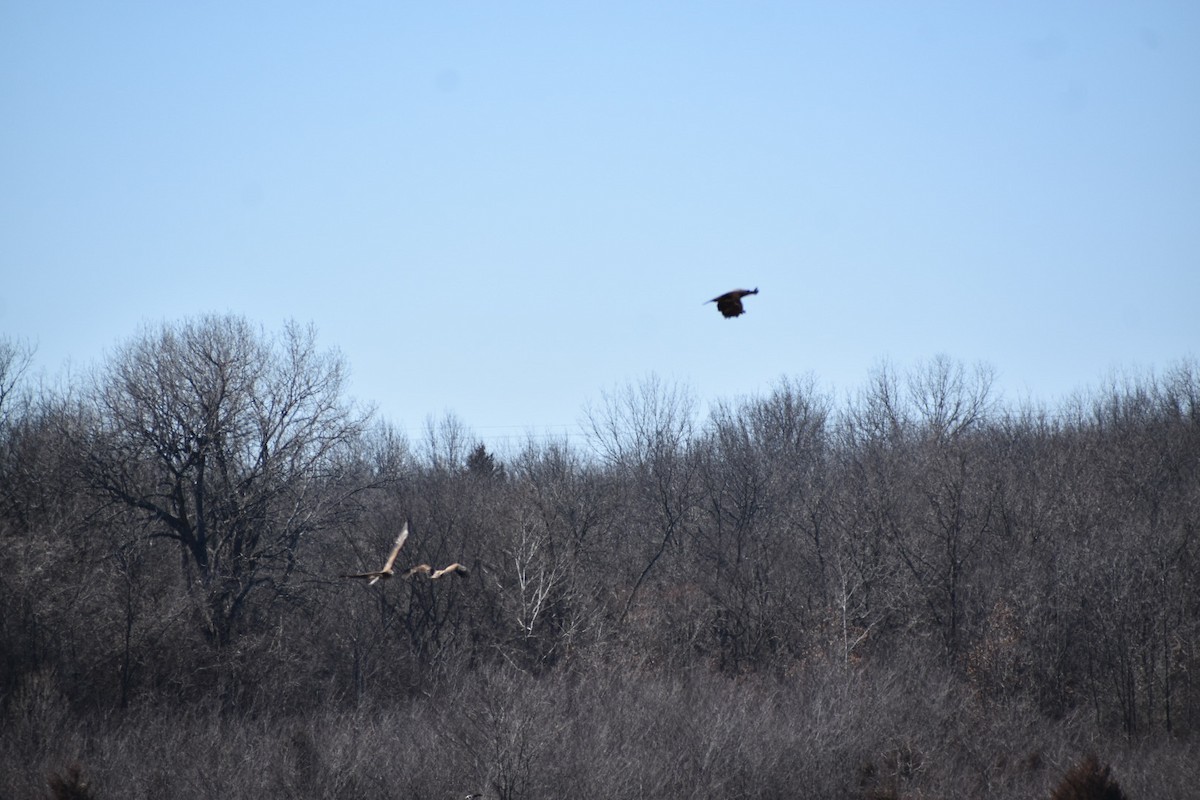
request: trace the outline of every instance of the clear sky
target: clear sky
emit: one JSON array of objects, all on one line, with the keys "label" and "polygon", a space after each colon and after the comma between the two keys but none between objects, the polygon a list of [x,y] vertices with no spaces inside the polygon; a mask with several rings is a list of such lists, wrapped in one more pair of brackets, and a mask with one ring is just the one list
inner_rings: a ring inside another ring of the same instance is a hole
[{"label": "clear sky", "polygon": [[[810,376],[838,398],[858,389],[884,359],[901,369],[936,355],[993,366],[1004,400],[1054,402],[1121,369],[1160,370],[1200,351],[1200,2],[205,2],[0,2],[0,333],[37,344],[37,368],[50,376],[83,371],[147,324],[231,311],[276,332],[287,318],[316,325],[322,345],[340,349],[352,370],[352,394],[411,435],[449,411],[485,440],[576,430],[587,404],[651,374],[688,386],[701,403],[762,394],[784,376]],[[706,300],[734,287],[761,288],[741,318],[725,321]]]}]

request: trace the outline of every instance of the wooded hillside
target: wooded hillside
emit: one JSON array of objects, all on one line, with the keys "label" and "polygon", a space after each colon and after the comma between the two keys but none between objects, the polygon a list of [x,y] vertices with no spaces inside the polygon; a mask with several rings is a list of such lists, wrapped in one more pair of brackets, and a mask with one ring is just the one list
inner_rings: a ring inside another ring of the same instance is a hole
[{"label": "wooded hillside", "polygon": [[[702,416],[687,390],[652,377],[600,397],[581,436],[488,450],[451,416],[413,442],[346,403],[343,362],[300,325],[270,335],[235,317],[210,317],[143,331],[93,373],[63,388],[31,385],[28,348],[0,342],[0,796],[43,797],[49,773],[97,798],[501,797],[710,798],[1048,797],[1070,769],[1094,752],[1130,798],[1194,797],[1200,786],[1200,369],[1194,361],[1106,386],[1054,408],[1009,407],[993,394],[990,371],[937,358],[903,375],[883,367],[847,400],[826,395],[809,379],[782,380],[766,395],[720,402]],[[396,577],[368,586],[339,576],[379,568],[406,520],[411,532],[395,566],[465,564],[467,577]]]}]

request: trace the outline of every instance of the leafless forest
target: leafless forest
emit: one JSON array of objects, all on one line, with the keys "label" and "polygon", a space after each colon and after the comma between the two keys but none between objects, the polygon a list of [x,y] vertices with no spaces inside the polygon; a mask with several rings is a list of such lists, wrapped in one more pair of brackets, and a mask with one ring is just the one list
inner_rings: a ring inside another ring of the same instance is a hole
[{"label": "leafless forest", "polygon": [[[811,379],[783,379],[765,396],[729,399],[703,412],[686,389],[649,377],[605,394],[587,411],[586,435],[487,450],[453,416],[431,422],[425,436],[409,440],[347,402],[344,362],[302,325],[268,333],[237,317],[214,316],[147,329],[118,345],[96,370],[48,387],[31,378],[29,345],[0,340],[0,797],[111,798],[565,798],[1193,798],[1200,794],[1200,368],[1193,360],[1104,385],[1053,408],[1011,407],[994,395],[989,369],[938,358],[904,373],[883,366],[845,397],[824,394]],[[394,577],[371,586],[338,575],[379,568],[405,519],[412,530],[396,565],[464,563],[467,578]]]}]

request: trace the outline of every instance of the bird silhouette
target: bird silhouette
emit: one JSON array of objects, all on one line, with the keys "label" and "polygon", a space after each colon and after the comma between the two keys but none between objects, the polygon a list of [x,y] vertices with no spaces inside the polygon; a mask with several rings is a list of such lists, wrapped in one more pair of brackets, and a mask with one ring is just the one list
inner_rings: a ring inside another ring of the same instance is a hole
[{"label": "bird silhouette", "polygon": [[393,577],[394,571],[393,566],[400,550],[408,536],[408,525],[406,521],[396,540],[385,564],[380,570],[355,574],[346,574],[341,576],[347,578],[367,579],[369,586],[382,579],[385,580]]},{"label": "bird silhouette", "polygon": [[738,289],[727,292],[707,302],[715,302],[720,313],[726,318],[732,318],[741,315],[745,312],[742,302],[743,297],[757,294],[759,290],[756,288],[753,290]]}]

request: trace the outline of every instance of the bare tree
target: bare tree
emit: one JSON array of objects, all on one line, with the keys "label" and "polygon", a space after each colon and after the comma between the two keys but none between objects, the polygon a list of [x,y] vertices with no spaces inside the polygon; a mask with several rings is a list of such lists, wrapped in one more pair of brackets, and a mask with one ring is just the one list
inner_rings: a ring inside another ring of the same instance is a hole
[{"label": "bare tree", "polygon": [[0,509],[10,512],[4,515],[11,520],[25,513],[17,499],[17,472],[29,472],[20,468],[21,461],[28,456],[20,452],[21,448],[20,441],[28,438],[28,432],[19,435],[14,423],[17,416],[26,419],[31,415],[19,413],[13,408],[17,389],[33,359],[33,350],[28,344],[6,338],[0,338],[0,478]]},{"label": "bare tree", "polygon": [[315,330],[288,323],[277,340],[257,332],[240,317],[210,316],[149,331],[118,350],[106,371],[97,378],[94,395],[95,420],[85,444],[87,478],[96,491],[147,522],[150,536],[176,541],[188,590],[195,598],[208,636],[218,645],[229,642],[250,598],[262,590],[274,595],[284,591],[296,572],[302,539],[330,525],[342,494],[355,488],[340,486],[344,461],[366,423],[340,398],[346,374],[339,355],[317,350]]},{"label": "bare tree", "polygon": [[944,355],[938,355],[928,362],[919,365],[910,373],[908,384],[911,403],[924,430],[938,441],[952,440],[965,432],[986,422],[997,403],[992,391],[994,380],[994,370],[986,364],[978,364],[968,373],[965,367]]},{"label": "bare tree", "polygon": [[937,626],[947,653],[956,655],[962,644],[964,619],[975,570],[979,567],[980,548],[993,526],[995,480],[987,471],[987,440],[969,436],[983,427],[993,403],[991,395],[992,370],[980,365],[969,378],[964,368],[941,356],[913,370],[909,380],[911,403],[916,410],[921,439],[914,449],[914,498],[919,505],[907,531],[897,531],[892,540],[904,564],[913,572],[930,618]]},{"label": "bare tree", "polygon": [[11,407],[15,391],[32,362],[35,348],[26,342],[0,337],[0,427],[6,425],[12,411]]},{"label": "bare tree", "polygon": [[[908,620],[937,633],[948,656],[956,653],[961,645],[966,598],[963,593],[972,590],[972,573],[978,566],[981,545],[992,528],[995,482],[987,473],[987,440],[980,436],[993,406],[990,369],[978,366],[970,375],[960,366],[941,356],[909,373],[905,392],[892,369],[884,366],[845,416],[842,427],[842,453],[848,476],[854,483],[850,502],[870,548],[887,548],[877,556],[896,562],[903,572],[892,583],[890,605],[909,609]],[[871,559],[858,559],[859,563],[870,564]]]},{"label": "bare tree", "polygon": [[689,449],[694,434],[695,400],[686,387],[666,383],[655,374],[639,383],[604,396],[603,408],[589,410],[587,417],[590,442],[610,469],[622,475],[631,494],[630,501],[638,511],[636,520],[645,534],[643,541],[633,545],[632,563],[638,571],[627,597],[624,613],[628,613],[647,578],[671,545],[680,542],[679,533],[694,505],[696,466]]},{"label": "bare tree", "polygon": [[826,405],[810,383],[783,381],[767,397],[745,401],[738,408],[723,403],[714,410],[708,438],[699,446],[706,521],[697,534],[696,545],[703,583],[711,597],[717,617],[712,626],[721,644],[721,660],[736,669],[742,661],[759,661],[780,650],[793,650],[812,626],[811,611],[827,606],[824,478]]}]

